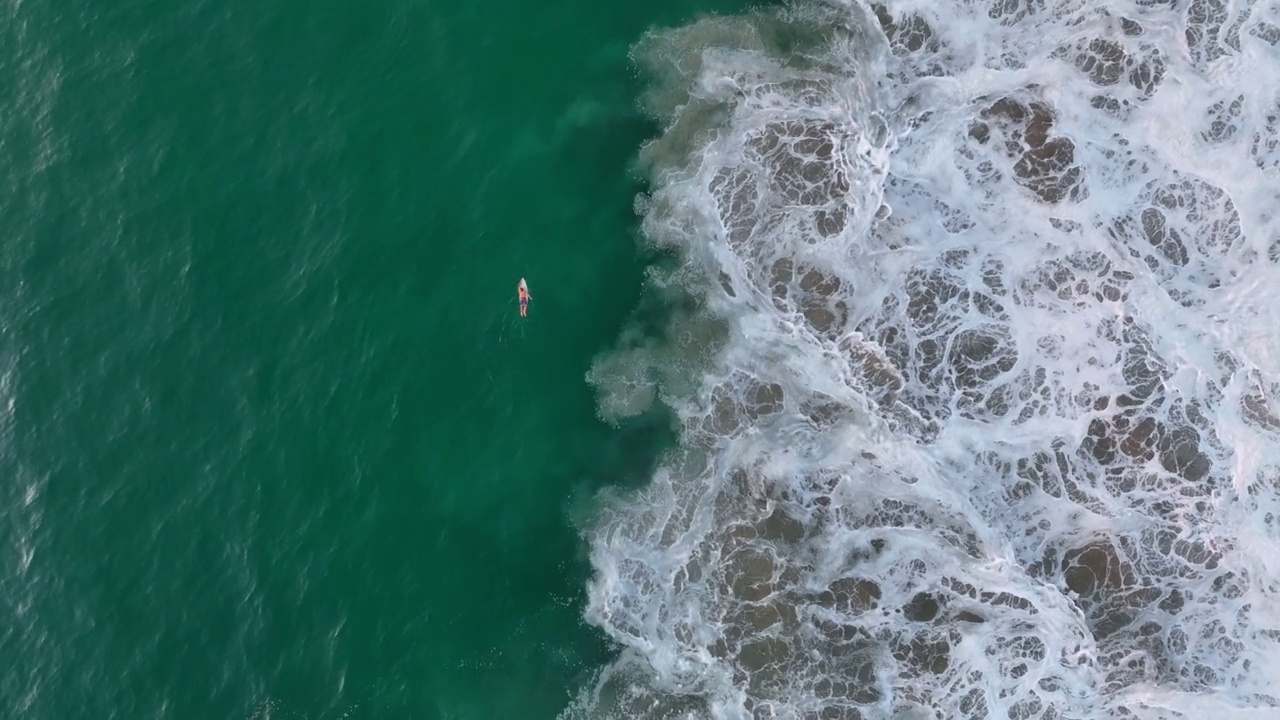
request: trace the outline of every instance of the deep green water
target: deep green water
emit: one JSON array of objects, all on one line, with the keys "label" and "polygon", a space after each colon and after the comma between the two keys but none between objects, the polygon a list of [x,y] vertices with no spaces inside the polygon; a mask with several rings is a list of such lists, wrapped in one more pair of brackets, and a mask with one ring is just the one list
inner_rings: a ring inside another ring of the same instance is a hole
[{"label": "deep green water", "polygon": [[[632,159],[651,129],[634,110],[639,87],[626,53],[648,26],[680,24],[705,11],[731,12],[744,3],[726,0],[439,3],[423,0],[158,1],[6,0],[0,4],[0,530],[0,717],[17,719],[134,718],[552,718],[612,651],[581,619],[589,567],[574,523],[602,484],[641,482],[667,437],[657,422],[613,430],[597,420],[585,373],[639,301],[643,261],[634,239]],[[513,287],[523,275],[535,297],[528,320],[517,318]]]}]

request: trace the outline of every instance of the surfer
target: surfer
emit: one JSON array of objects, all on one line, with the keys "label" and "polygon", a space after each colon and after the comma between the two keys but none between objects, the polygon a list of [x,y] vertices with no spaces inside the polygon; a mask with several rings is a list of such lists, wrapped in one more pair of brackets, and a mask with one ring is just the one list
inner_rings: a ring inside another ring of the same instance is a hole
[{"label": "surfer", "polygon": [[528,291],[526,281],[522,278],[519,282],[517,288],[517,293],[519,302],[520,316],[527,317],[527,306],[531,296]]}]

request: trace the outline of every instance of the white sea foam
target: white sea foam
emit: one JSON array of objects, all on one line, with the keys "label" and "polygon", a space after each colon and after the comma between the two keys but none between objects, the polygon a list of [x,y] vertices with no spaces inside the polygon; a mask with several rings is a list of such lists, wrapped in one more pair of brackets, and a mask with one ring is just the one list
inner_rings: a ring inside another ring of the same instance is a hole
[{"label": "white sea foam", "polygon": [[1280,716],[1280,325],[1280,10],[1276,2],[895,1],[879,7],[810,0],[781,11],[703,21],[646,37],[634,55],[653,83],[644,103],[668,130],[642,152],[653,190],[639,205],[648,241],[677,251],[679,266],[651,273],[650,289],[673,307],[661,337],[631,331],[591,373],[606,418],[638,413],[657,395],[681,420],[682,444],[644,490],[608,498],[589,536],[595,572],[587,618],[621,644],[621,653],[565,716],[628,718],[1255,718]]}]

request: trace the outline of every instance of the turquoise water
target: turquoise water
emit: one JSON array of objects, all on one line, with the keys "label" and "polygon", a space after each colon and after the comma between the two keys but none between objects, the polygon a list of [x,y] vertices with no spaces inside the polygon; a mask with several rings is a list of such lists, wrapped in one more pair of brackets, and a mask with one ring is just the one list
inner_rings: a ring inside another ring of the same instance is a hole
[{"label": "turquoise water", "polygon": [[[278,3],[30,0],[0,6],[0,386],[2,487],[0,577],[0,716],[8,718],[551,718],[613,650],[581,618],[588,569],[575,525],[603,484],[641,482],[669,434],[660,418],[612,429],[598,420],[584,374],[638,302],[644,257],[636,248],[631,160],[653,129],[638,116],[628,49],[649,26],[678,24],[704,11],[732,12],[740,2],[430,4],[417,0]],[[514,289],[526,276],[534,298],[527,321],[517,317]]]}]

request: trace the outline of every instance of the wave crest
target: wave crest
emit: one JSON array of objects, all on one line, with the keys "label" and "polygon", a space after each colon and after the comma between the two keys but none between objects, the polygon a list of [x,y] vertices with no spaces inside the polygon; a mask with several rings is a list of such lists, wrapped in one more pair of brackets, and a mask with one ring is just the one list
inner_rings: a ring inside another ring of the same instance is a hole
[{"label": "wave crest", "polygon": [[[1260,56],[1270,26],[1254,3],[1136,4],[1124,13],[1078,2],[1030,3],[811,3],[654,33],[634,53],[654,82],[643,102],[668,129],[641,152],[653,189],[639,204],[646,239],[679,258],[650,276],[651,295],[671,304],[660,330],[634,328],[592,371],[603,415],[616,420],[660,400],[679,418],[683,441],[646,488],[605,498],[589,537],[595,571],[587,617],[620,644],[622,652],[565,714],[569,717],[979,718],[1194,717],[1277,707],[1280,676],[1265,660],[1276,651],[1280,566],[1268,558],[1280,531],[1274,500],[1280,453],[1275,277],[1280,230],[1273,186],[1254,181],[1278,135],[1268,111],[1280,74],[1274,55]],[[1245,57],[1266,67],[1260,83],[1229,72]],[[1185,53],[1170,28],[1185,30]]]}]

